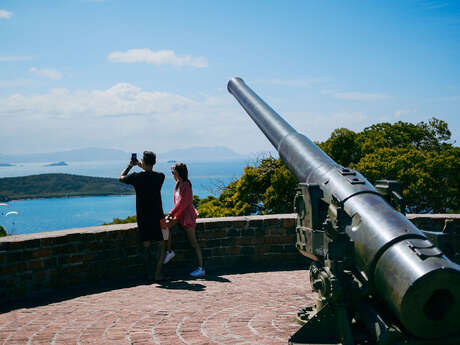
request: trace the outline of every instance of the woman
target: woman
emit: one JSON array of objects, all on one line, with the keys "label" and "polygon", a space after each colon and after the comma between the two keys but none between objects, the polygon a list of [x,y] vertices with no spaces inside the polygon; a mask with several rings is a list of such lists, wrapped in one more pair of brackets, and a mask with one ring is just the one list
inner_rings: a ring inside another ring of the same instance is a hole
[{"label": "woman", "polygon": [[[192,185],[188,178],[188,173],[187,166],[182,163],[178,163],[170,169],[176,181],[174,189],[174,208],[169,212],[168,219],[168,226],[170,229],[179,223],[186,231],[188,239],[196,254],[199,267],[189,274],[195,277],[201,277],[205,275],[205,271],[203,265],[203,261],[201,249],[197,241],[195,232],[197,212],[193,205],[193,198]],[[171,232],[167,244],[167,251],[164,263],[169,262],[175,255],[171,248]]]}]

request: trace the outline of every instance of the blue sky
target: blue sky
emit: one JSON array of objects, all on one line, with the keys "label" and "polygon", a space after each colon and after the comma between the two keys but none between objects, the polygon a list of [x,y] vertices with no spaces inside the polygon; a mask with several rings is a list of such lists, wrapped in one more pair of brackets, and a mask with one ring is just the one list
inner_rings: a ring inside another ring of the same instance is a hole
[{"label": "blue sky", "polygon": [[0,154],[58,151],[89,147],[115,148],[134,152],[149,149],[159,152],[194,146],[228,146],[240,154],[272,150],[269,143],[225,88],[228,80],[236,75],[240,77],[300,132],[315,140],[326,140],[335,128],[344,127],[358,131],[374,123],[402,121],[415,123],[436,117],[447,122],[458,145],[460,138],[460,2],[452,1],[223,1],[60,0],[48,1],[0,0]]}]

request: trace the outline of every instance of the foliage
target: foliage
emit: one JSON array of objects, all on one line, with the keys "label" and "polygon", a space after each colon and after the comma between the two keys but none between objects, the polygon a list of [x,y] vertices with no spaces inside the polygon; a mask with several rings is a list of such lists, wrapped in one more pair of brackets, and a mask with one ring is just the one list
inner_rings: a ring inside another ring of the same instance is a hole
[{"label": "foliage", "polygon": [[0,225],[0,237],[3,237],[8,235],[7,232],[4,227]]},{"label": "foliage", "polygon": [[375,150],[386,147],[391,148],[405,148],[412,147],[424,151],[428,151],[439,152],[448,147],[451,146],[448,141],[452,135],[446,122],[435,118],[431,118],[428,123],[421,122],[416,125],[400,121],[394,124],[384,123],[373,125],[364,129],[357,138],[361,144],[361,151],[363,155],[375,152]]},{"label": "foliage", "polygon": [[324,143],[319,143],[320,148],[325,152],[338,163],[344,166],[350,166],[350,164],[358,162],[362,156],[361,147],[359,139],[358,140],[359,135],[352,131],[345,128],[340,128],[333,131],[330,138]]},{"label": "foliage", "polygon": [[408,207],[408,211],[412,213],[443,212],[460,209],[460,181],[458,177],[460,173],[460,148],[452,147],[440,152],[423,151],[414,147],[410,148],[380,148],[373,153],[365,156],[354,167],[373,183],[377,180],[382,178],[402,181],[403,191],[403,196]]},{"label": "foliage", "polygon": [[211,196],[201,200],[198,205],[198,211],[201,218],[212,217],[235,216],[255,214],[284,213],[291,213],[293,209],[293,199],[298,182],[295,177],[280,160],[270,157],[261,160],[257,166],[249,166],[245,167],[244,172],[240,179],[233,181],[226,187],[218,198]]},{"label": "foliage", "polygon": [[[401,181],[403,186],[403,192],[408,212],[416,213],[427,212],[451,212],[460,210],[460,148],[454,146],[450,141],[451,133],[444,121],[432,117],[428,122],[413,124],[400,121],[393,124],[381,123],[370,126],[357,133],[345,128],[335,129],[328,140],[318,144],[331,158],[341,165],[353,168],[361,173],[372,183],[380,179],[389,179]],[[197,202],[200,217],[213,217],[293,212],[293,199],[298,181],[281,161],[270,157],[261,160],[257,166],[247,166],[241,178],[227,185],[219,197],[210,196]]]},{"label": "foliage", "polygon": [[421,122],[416,125],[400,121],[393,124],[387,123],[379,123],[366,128],[361,132],[357,133],[343,128],[334,131],[329,139],[319,145],[324,151],[340,164],[350,167],[360,172],[372,183],[379,179],[390,179],[402,182],[404,198],[410,212],[416,213],[425,212],[447,212],[460,209],[459,191],[460,157],[460,149],[449,142],[451,135],[448,124],[441,120],[433,118],[426,122]]},{"label": "foliage", "polygon": [[77,196],[102,195],[117,195],[134,194],[134,189],[130,186],[125,184],[119,183],[117,179],[113,178],[90,177],[66,174],[41,174],[29,176],[6,178],[0,178],[0,200],[9,200],[35,198],[62,197]]},{"label": "foliage", "polygon": [[128,216],[127,218],[123,219],[117,218],[113,219],[113,221],[109,223],[105,223],[102,225],[120,224],[135,223],[137,222],[137,218],[135,214],[134,216]]}]

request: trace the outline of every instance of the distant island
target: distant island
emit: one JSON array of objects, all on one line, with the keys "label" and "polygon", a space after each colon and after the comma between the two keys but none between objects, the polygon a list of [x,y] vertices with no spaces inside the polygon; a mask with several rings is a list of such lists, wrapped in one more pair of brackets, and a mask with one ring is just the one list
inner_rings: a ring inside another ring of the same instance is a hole
[{"label": "distant island", "polygon": [[14,164],[4,163],[0,163],[0,167],[9,167],[14,166]]},{"label": "distant island", "polygon": [[[22,163],[40,163],[47,164],[50,162],[67,162],[114,161],[130,161],[131,153],[115,149],[93,148],[88,148],[84,149],[80,149],[65,151],[46,153],[17,154],[11,155],[0,154],[0,164],[8,164],[9,162]],[[249,158],[251,155],[242,155],[224,146],[203,147],[192,147],[177,149],[165,152],[156,152],[158,161],[182,161],[186,162],[195,161],[218,161],[244,159]]]},{"label": "distant island", "polygon": [[117,179],[113,178],[92,177],[67,174],[42,174],[20,177],[16,177],[0,178],[0,201],[6,201],[24,199],[63,197],[86,196],[115,195],[128,195],[136,193],[131,186],[120,183]]},{"label": "distant island", "polygon": [[68,164],[66,162],[62,161],[58,162],[57,162],[44,165],[46,167],[64,166],[68,166]]},{"label": "distant island", "polygon": [[93,148],[86,148],[84,149],[79,149],[47,153],[14,154],[10,155],[4,155],[0,154],[0,162],[3,163],[14,162],[19,163],[39,163],[58,162],[62,161],[69,162],[94,161],[115,160],[121,160],[125,159],[129,161],[130,153],[115,149]]}]

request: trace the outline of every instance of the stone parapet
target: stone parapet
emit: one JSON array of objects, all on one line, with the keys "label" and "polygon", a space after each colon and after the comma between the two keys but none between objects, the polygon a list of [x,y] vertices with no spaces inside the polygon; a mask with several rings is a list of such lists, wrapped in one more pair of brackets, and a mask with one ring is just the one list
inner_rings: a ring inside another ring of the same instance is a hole
[{"label": "stone parapet", "polygon": [[[141,254],[142,250],[138,237],[136,224],[122,224],[11,236],[0,238],[0,303],[21,299],[33,293],[54,291],[71,286],[96,284],[107,281],[120,281],[136,279],[144,277],[144,270]],[[295,250],[295,228],[296,214],[277,215],[234,217],[198,219],[196,231],[197,237],[203,252],[206,269],[241,267],[250,269],[251,265],[261,264],[268,265],[277,265],[281,263],[303,264],[307,260]],[[170,269],[184,269],[189,270],[195,268],[195,255],[187,240],[185,232],[176,227],[173,231],[173,247],[177,255],[165,268]],[[460,233],[460,215],[408,215],[409,219],[422,229],[440,231],[447,225]]]},{"label": "stone parapet", "polygon": [[[24,235],[17,235],[0,238],[0,303],[19,299],[37,292],[49,292],[71,286],[93,284],[107,281],[128,280],[142,278],[145,274],[141,255],[142,249],[138,237],[136,224],[123,224],[64,230]],[[197,238],[202,250],[206,268],[223,267],[230,268],[235,265],[270,264],[294,262],[305,259],[295,250],[295,214],[277,215],[198,219],[196,230]],[[177,226],[173,231],[173,247],[177,256],[167,265],[167,269],[195,269],[195,253],[189,244],[184,231]]]},{"label": "stone parapet", "polygon": [[440,232],[448,230],[449,232],[456,233],[460,234],[460,214],[408,214],[407,218],[412,222],[420,229],[429,231]]}]

